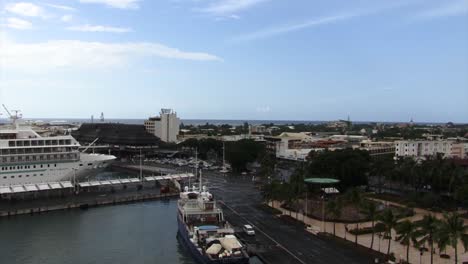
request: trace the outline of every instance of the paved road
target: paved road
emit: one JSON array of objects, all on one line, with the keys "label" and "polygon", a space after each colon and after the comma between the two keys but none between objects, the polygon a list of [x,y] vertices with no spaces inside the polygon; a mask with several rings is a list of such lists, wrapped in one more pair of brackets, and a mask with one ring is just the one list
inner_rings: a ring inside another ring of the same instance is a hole
[{"label": "paved road", "polygon": [[258,190],[253,187],[250,177],[225,177],[208,172],[204,176],[211,191],[217,200],[225,204],[225,210],[226,217],[233,225],[240,226],[249,223],[255,226],[256,230],[256,237],[251,237],[243,236],[247,245],[257,251],[259,256],[269,263],[293,264],[326,263],[373,263],[373,256],[356,250],[351,246],[338,245],[333,241],[324,239],[313,235],[307,232],[301,227],[286,223],[282,220],[260,209],[261,198]]}]

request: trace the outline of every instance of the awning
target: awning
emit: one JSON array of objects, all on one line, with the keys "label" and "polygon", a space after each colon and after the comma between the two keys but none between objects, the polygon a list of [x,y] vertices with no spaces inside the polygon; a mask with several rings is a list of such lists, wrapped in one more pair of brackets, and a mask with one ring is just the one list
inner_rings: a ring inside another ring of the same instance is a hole
[{"label": "awning", "polygon": [[12,191],[13,193],[17,193],[26,192],[26,191],[23,186],[24,185],[13,185],[15,186],[11,186]]},{"label": "awning", "polygon": [[97,186],[101,185],[99,181],[93,181],[89,182],[90,186]]},{"label": "awning", "polygon": [[61,187],[60,183],[56,182],[51,182],[53,183],[49,183],[50,188],[53,189],[62,189],[62,185]]},{"label": "awning", "polygon": [[136,178],[131,178],[129,179],[130,181],[131,182],[133,183],[140,182],[140,179]]},{"label": "awning", "polygon": [[83,182],[79,183],[79,186],[82,187],[89,187],[90,185],[90,183],[88,182]]},{"label": "awning", "polygon": [[110,180],[110,183],[113,184],[119,184],[122,182],[119,180]]},{"label": "awning", "polygon": [[123,183],[128,183],[131,181],[128,179],[121,179],[120,182]]},{"label": "awning", "polygon": [[32,191],[38,191],[38,189],[36,185],[34,184],[27,184],[29,185],[24,185],[24,188],[27,189],[25,190],[29,192]]},{"label": "awning", "polygon": [[69,181],[63,181],[59,183],[61,184],[63,188],[73,188],[73,184]]},{"label": "awning", "polygon": [[48,184],[46,183],[41,183],[37,184],[38,189],[41,190],[49,190],[50,188]]},{"label": "awning", "polygon": [[4,186],[0,186],[0,194],[12,193],[12,191],[10,187]]},{"label": "awning", "polygon": [[100,181],[100,184],[103,185],[109,185],[112,183],[110,181],[106,180],[102,181]]}]

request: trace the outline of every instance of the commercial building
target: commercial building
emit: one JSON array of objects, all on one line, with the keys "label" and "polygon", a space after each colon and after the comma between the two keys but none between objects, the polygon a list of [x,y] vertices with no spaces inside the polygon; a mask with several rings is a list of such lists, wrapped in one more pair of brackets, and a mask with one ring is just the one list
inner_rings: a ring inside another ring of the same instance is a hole
[{"label": "commercial building", "polygon": [[170,109],[161,109],[160,115],[157,117],[151,117],[144,122],[145,128],[148,132],[156,136],[165,142],[177,142],[177,138],[179,134],[180,126],[180,120],[177,116],[177,113]]},{"label": "commercial building", "polygon": [[416,140],[410,141],[407,140],[403,141],[395,141],[395,158],[402,157],[424,158],[430,156],[435,156],[439,154],[446,158],[455,158],[462,159],[467,158],[468,148],[468,143],[452,141],[450,140],[438,140],[434,141],[424,140]]},{"label": "commercial building", "polygon": [[388,141],[378,141],[364,140],[360,142],[360,147],[358,147],[362,150],[366,150],[368,151],[370,155],[384,155],[391,154],[395,153],[395,146],[394,142]]}]

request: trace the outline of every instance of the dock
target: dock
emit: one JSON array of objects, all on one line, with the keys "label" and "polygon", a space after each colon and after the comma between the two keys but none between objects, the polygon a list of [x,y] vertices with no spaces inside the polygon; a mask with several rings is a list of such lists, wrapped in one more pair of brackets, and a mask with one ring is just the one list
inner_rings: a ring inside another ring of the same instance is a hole
[{"label": "dock", "polygon": [[178,197],[181,187],[181,182],[195,176],[191,173],[181,173],[177,174],[169,174],[158,176],[142,176],[139,178],[127,178],[104,180],[97,180],[74,183],[70,181],[41,183],[21,185],[0,186],[0,216],[11,216],[29,214],[34,214],[67,209],[79,208],[83,209],[93,207],[150,200]]},{"label": "dock", "polygon": [[84,192],[78,194],[74,193],[69,193],[58,196],[51,197],[43,196],[35,199],[13,200],[0,200],[0,217],[5,216],[12,216],[30,214],[40,214],[53,211],[64,210],[68,210],[76,208],[84,209],[101,206],[113,205],[130,203],[144,201],[160,199],[170,199],[178,197],[179,193],[178,189],[172,189],[166,192],[161,192],[161,189],[149,184],[147,184],[142,187],[130,186],[125,189],[118,190],[105,188]]}]

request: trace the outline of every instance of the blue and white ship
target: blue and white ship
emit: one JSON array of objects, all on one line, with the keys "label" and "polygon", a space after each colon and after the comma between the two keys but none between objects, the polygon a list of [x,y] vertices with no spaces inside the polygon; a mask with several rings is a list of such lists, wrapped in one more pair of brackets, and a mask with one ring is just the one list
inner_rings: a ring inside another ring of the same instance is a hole
[{"label": "blue and white ship", "polygon": [[187,187],[181,192],[178,204],[178,235],[181,241],[198,263],[206,264],[249,263],[249,257],[244,246],[240,242],[234,234],[234,230],[224,218],[222,209],[218,207],[213,198],[212,194],[208,192],[205,186],[201,187],[201,178],[199,188],[194,186],[191,190]]}]

